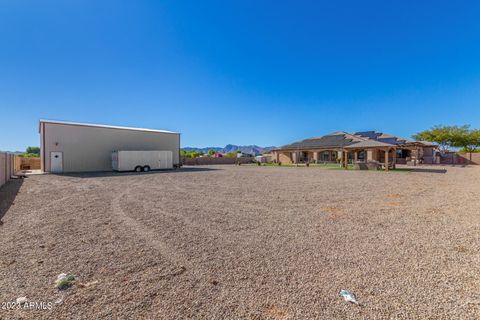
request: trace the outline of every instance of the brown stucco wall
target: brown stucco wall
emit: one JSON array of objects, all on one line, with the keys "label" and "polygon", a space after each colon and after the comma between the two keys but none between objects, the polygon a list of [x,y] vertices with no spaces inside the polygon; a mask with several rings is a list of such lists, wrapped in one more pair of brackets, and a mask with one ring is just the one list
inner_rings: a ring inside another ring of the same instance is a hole
[{"label": "brown stucco wall", "polygon": [[279,160],[281,163],[288,164],[293,163],[293,160],[290,152],[280,152],[279,155]]},{"label": "brown stucco wall", "polygon": [[[480,165],[480,153],[471,153],[473,154],[468,153],[456,154],[452,153],[448,153],[441,157],[441,163],[444,164],[467,164]],[[470,157],[471,155],[471,159],[470,161]]]}]

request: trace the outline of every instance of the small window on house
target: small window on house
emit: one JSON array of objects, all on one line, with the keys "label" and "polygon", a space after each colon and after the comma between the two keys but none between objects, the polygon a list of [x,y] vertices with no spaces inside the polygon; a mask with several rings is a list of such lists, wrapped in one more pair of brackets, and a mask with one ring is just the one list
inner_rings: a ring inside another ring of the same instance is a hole
[{"label": "small window on house", "polygon": [[330,152],[326,151],[322,153],[322,161],[330,161]]},{"label": "small window on house", "polygon": [[360,161],[364,161],[365,159],[365,151],[360,151],[358,154],[358,160]]}]

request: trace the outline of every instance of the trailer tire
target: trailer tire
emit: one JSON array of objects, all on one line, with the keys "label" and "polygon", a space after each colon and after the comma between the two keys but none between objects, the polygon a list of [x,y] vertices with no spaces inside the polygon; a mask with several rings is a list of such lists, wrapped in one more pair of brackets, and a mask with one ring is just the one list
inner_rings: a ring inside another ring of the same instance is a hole
[{"label": "trailer tire", "polygon": [[140,166],[136,166],[134,170],[136,172],[142,172],[143,170],[144,169]]},{"label": "trailer tire", "polygon": [[151,170],[150,166],[146,165],[148,166],[144,166],[143,169],[144,172],[149,172]]}]

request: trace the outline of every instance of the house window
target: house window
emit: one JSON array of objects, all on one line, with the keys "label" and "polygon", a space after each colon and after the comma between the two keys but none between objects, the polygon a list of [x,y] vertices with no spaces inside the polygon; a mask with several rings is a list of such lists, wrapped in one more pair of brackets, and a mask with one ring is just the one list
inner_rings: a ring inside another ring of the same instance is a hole
[{"label": "house window", "polygon": [[329,151],[325,151],[323,152],[322,153],[321,160],[324,161],[330,161],[330,153]]},{"label": "house window", "polygon": [[307,161],[308,161],[308,152],[301,152],[301,160],[302,162]]},{"label": "house window", "polygon": [[365,151],[360,151],[358,154],[358,160],[361,161],[365,161]]},{"label": "house window", "polygon": [[405,149],[397,149],[396,151],[397,155],[396,153],[397,158],[405,158],[410,157],[410,151]]}]

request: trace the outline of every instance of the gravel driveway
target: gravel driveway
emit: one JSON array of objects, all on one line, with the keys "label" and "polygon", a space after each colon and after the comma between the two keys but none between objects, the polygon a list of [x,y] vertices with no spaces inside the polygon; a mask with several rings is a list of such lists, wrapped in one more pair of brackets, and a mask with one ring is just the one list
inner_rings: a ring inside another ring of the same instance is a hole
[{"label": "gravel driveway", "polygon": [[[153,319],[209,318],[218,319],[480,319],[480,167],[448,168],[446,173],[420,172],[375,172],[332,170],[316,168],[233,166],[211,166],[142,174],[39,175],[13,181],[1,189],[0,262],[0,301],[3,305],[25,295],[29,301],[51,303],[51,310],[0,310],[0,318]],[[61,272],[74,274],[78,281],[71,287],[61,292],[55,288],[54,281]],[[357,294],[361,306],[346,303],[338,294],[342,288]]]}]

